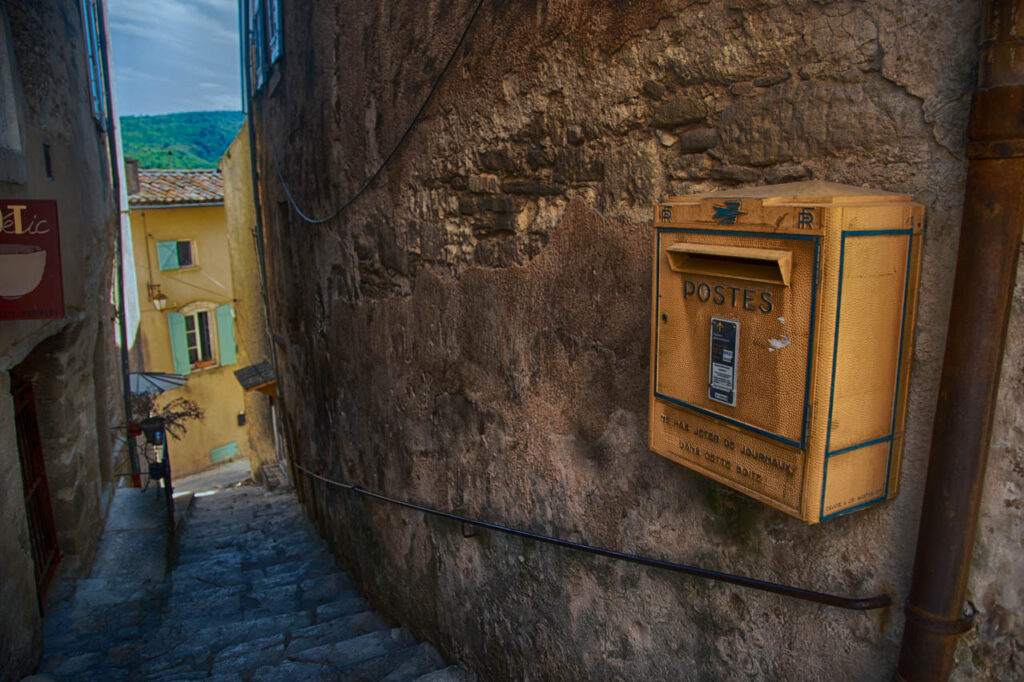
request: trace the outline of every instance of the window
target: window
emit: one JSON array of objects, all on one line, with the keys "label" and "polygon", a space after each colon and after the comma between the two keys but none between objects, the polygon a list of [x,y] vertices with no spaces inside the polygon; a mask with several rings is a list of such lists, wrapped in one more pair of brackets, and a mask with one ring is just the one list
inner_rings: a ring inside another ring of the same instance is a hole
[{"label": "window", "polygon": [[266,0],[267,10],[267,41],[269,57],[269,63],[273,64],[280,59],[282,51],[281,18],[281,5],[280,0]]},{"label": "window", "polygon": [[252,38],[253,48],[252,52],[255,89],[259,89],[262,85],[265,78],[267,67],[266,32],[265,14],[262,0],[255,0],[255,7],[253,17]]},{"label": "window", "polygon": [[161,241],[157,242],[157,254],[158,266],[161,271],[165,271],[178,269],[195,266],[195,262],[193,256],[193,245],[191,241],[186,240],[184,241]]},{"label": "window", "polygon": [[14,48],[7,23],[5,6],[0,2],[0,182],[11,182],[22,183],[26,181],[27,171],[22,138],[22,129],[19,118],[19,88],[17,87]]},{"label": "window", "polygon": [[185,376],[196,370],[202,370],[212,367],[235,364],[237,360],[237,351],[234,333],[234,313],[232,304],[217,305],[213,303],[201,302],[187,305],[179,312],[167,313],[174,372]]},{"label": "window", "polygon": [[282,0],[249,0],[249,15],[250,19],[249,34],[251,53],[252,82],[255,90],[259,90],[269,75],[271,66],[281,58],[283,51],[282,16]]},{"label": "window", "polygon": [[105,82],[102,53],[100,49],[102,24],[101,9],[97,0],[82,0],[84,32],[86,44],[90,91],[94,118],[103,126],[105,120]]},{"label": "window", "polygon": [[199,311],[185,316],[184,320],[185,324],[186,342],[190,364],[193,368],[212,365],[214,361],[210,334],[209,313],[205,311]]}]

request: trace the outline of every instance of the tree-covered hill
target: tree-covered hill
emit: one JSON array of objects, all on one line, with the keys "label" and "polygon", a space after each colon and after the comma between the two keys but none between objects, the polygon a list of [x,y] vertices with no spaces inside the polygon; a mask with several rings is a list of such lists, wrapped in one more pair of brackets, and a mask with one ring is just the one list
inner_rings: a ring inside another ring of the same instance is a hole
[{"label": "tree-covered hill", "polygon": [[214,111],[202,111],[146,116],[125,116],[120,118],[125,157],[138,159],[140,168],[214,168],[242,125],[246,115],[240,112]]}]

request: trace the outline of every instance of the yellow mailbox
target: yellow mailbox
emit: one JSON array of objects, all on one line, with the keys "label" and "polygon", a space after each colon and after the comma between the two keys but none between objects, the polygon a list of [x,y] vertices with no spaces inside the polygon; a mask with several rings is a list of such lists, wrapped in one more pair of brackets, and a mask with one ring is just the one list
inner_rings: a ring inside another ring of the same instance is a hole
[{"label": "yellow mailbox", "polygon": [[655,208],[649,449],[811,524],[892,498],[897,494],[920,262],[923,208],[905,195],[831,183],[807,182],[726,191],[672,199]]}]

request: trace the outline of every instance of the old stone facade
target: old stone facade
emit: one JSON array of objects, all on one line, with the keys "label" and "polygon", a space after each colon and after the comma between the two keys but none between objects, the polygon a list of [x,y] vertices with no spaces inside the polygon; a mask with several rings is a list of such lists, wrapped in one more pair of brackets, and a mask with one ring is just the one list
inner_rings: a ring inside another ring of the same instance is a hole
[{"label": "old stone facade", "polygon": [[248,124],[245,123],[222,158],[219,165],[223,178],[228,247],[231,264],[231,275],[237,295],[235,301],[239,365],[236,375],[246,388],[244,399],[248,448],[254,479],[271,486],[279,481],[274,477],[284,473],[272,470],[284,456],[284,442],[280,429],[276,402],[277,388],[273,376],[271,340],[269,336],[259,261]]},{"label": "old stone facade", "polygon": [[[890,593],[900,605],[907,595],[943,347],[963,194],[964,134],[976,60],[980,5],[956,0],[919,4],[892,2],[579,2],[477,3],[453,0],[428,3],[285,3],[281,59],[268,67],[254,100],[272,308],[287,421],[297,463],[320,474],[434,507],[569,539],[847,595]],[[900,497],[890,503],[814,526],[805,525],[652,454],[646,449],[652,206],[667,196],[806,178],[908,193],[926,207],[924,253]],[[308,508],[373,600],[488,679],[890,679],[904,623],[901,608],[856,614],[624,564],[485,532],[466,537],[457,525],[347,494],[307,477],[299,485]],[[1022,674],[1022,485],[1021,335],[1024,289],[1018,287],[970,593],[980,619],[959,653],[956,679],[1018,679]],[[464,41],[408,137],[402,136],[468,25]],[[351,199],[387,157],[387,166],[349,206],[321,224],[301,219],[285,191],[310,218],[326,217]]]},{"label": "old stone facade", "polygon": [[42,652],[41,607],[47,580],[36,579],[41,567],[32,561],[39,520],[27,507],[24,471],[23,411],[12,400],[11,387],[30,385],[34,392],[33,422],[37,425],[46,477],[55,528],[60,570],[72,573],[87,566],[95,550],[116,472],[115,458],[124,455],[118,437],[123,420],[118,352],[114,344],[114,309],[111,303],[112,267],[118,221],[116,196],[111,184],[102,59],[90,60],[84,20],[102,15],[102,4],[62,0],[0,2],[0,135],[0,196],[7,204],[33,200],[56,200],[59,219],[65,314],[60,319],[0,321],[0,554],[0,680],[17,679],[32,672]]}]

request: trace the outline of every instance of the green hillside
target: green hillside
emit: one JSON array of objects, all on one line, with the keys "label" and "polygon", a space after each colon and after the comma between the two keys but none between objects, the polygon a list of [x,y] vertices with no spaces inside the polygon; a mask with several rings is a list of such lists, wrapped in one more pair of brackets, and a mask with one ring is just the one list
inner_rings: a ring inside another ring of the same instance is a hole
[{"label": "green hillside", "polygon": [[214,168],[244,122],[245,114],[238,112],[216,111],[205,111],[146,116],[125,116],[120,118],[125,157],[138,159],[140,168]]}]

